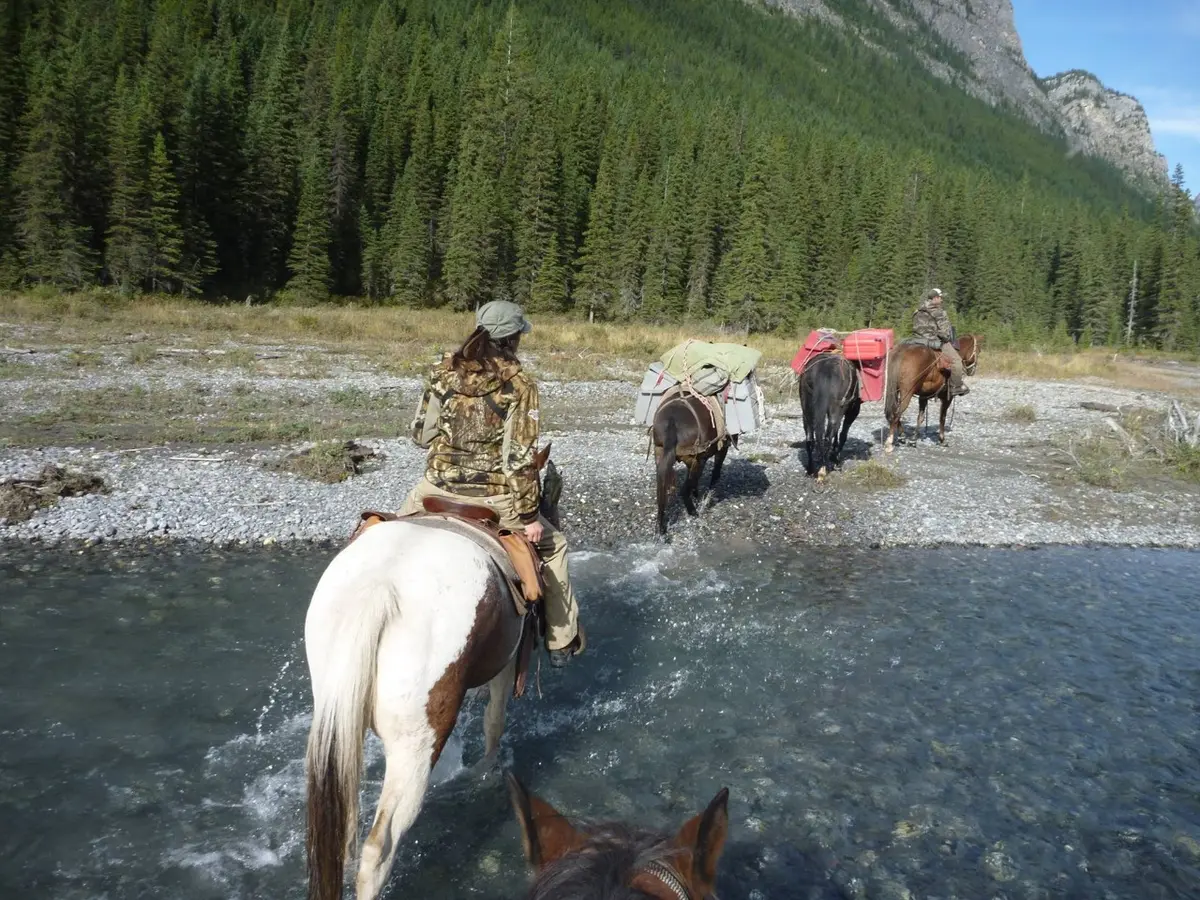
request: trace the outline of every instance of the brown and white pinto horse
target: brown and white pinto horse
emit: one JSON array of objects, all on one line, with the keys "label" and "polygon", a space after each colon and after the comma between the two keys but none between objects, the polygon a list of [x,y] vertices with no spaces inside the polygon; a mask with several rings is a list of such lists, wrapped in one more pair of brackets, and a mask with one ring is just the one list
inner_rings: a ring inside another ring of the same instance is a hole
[{"label": "brown and white pinto horse", "polygon": [[593,900],[714,900],[718,861],[728,833],[728,789],[721,789],[703,812],[687,821],[674,836],[613,824],[577,827],[548,803],[529,793],[513,775],[508,776],[509,790],[521,829],[526,858],[537,873],[528,900],[557,900],[584,896]]},{"label": "brown and white pinto horse", "polygon": [[[940,400],[939,441],[945,444],[945,428],[947,413],[953,399],[948,394],[948,373],[939,366],[941,352],[925,346],[910,344],[900,344],[889,353],[885,401],[885,415],[888,431],[884,446],[885,452],[892,453],[895,437],[900,427],[902,417],[914,395],[920,402],[916,428],[918,433],[923,426],[929,399],[936,397]],[[982,335],[966,335],[959,339],[960,352],[966,374],[973,375],[977,367],[979,349],[982,342]]]},{"label": "brown and white pinto horse", "polygon": [[[382,740],[386,770],[374,822],[362,849],[356,881],[357,900],[375,900],[385,886],[399,843],[421,809],[430,775],[454,727],[467,690],[488,685],[490,696],[484,717],[485,751],[489,758],[497,751],[516,674],[516,654],[524,625],[506,579],[486,549],[464,535],[404,519],[380,522],[358,534],[329,564],[314,591],[305,622],[305,642],[314,700],[313,718],[306,751],[308,900],[338,900],[342,895],[345,869],[357,849],[359,829],[358,799],[366,728],[371,728]],[[548,484],[543,494],[556,498],[561,486]],[[536,466],[546,465],[549,447],[538,454]],[[552,465],[543,476],[550,483]]]}]

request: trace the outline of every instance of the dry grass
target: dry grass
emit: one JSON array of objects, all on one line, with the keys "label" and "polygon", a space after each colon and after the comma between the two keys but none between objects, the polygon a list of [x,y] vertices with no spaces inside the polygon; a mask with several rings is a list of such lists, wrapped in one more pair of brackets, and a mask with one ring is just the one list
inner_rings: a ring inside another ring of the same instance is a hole
[{"label": "dry grass", "polygon": [[1168,361],[1166,356],[1159,358],[1149,354],[1135,357],[1098,349],[1062,353],[1020,352],[1008,350],[991,351],[985,345],[980,354],[979,370],[981,374],[999,377],[1010,377],[1043,381],[1066,381],[1084,379],[1093,379],[1136,390],[1141,390],[1200,395],[1200,385],[1181,385],[1179,377],[1169,371],[1153,367],[1148,363]]},{"label": "dry grass", "polygon": [[98,476],[77,471],[66,470],[54,465],[47,465],[38,475],[31,478],[12,478],[0,484],[0,521],[12,524],[27,521],[40,509],[55,505],[61,498],[94,493],[107,493],[108,488],[103,479]]},{"label": "dry grass", "polygon": [[1012,404],[1007,407],[1002,416],[1002,420],[1009,423],[1026,425],[1035,423],[1037,419],[1037,414],[1036,410],[1032,405],[1026,404]]},{"label": "dry grass", "polygon": [[[187,361],[223,367],[256,368],[254,350],[230,348],[228,343],[285,345],[293,352],[313,357],[312,368],[328,367],[328,354],[353,354],[391,373],[421,375],[441,352],[452,347],[470,331],[474,322],[469,312],[339,304],[315,306],[216,304],[160,296],[128,297],[105,291],[64,294],[48,292],[0,293],[0,322],[24,327],[22,334],[4,338],[12,346],[73,348],[83,355],[75,364],[86,366],[104,362],[96,350],[102,347],[136,363],[150,362],[162,347],[223,352],[197,355]],[[535,329],[523,342],[523,350],[537,374],[564,379],[637,378],[648,362],[687,338],[747,343],[764,352],[759,377],[770,400],[794,396],[794,378],[787,366],[808,329],[803,327],[794,334],[754,334],[725,331],[713,323],[681,323],[669,325],[590,323],[563,316],[534,314]],[[1144,353],[1137,358],[1102,350],[1056,353],[994,349],[985,343],[981,350],[979,369],[981,375],[1049,380],[1096,379],[1135,389],[1200,394],[1200,376],[1182,387],[1176,373],[1147,363],[1166,361]]]},{"label": "dry grass", "polygon": [[[156,345],[203,349],[233,341],[284,343],[364,355],[397,374],[423,373],[439,353],[456,345],[473,327],[472,313],[438,310],[336,305],[313,307],[220,305],[163,297],[127,298],[100,291],[80,294],[0,293],[0,319],[10,323],[37,326],[36,338],[28,336],[22,341],[26,346],[77,345],[87,348],[112,344],[134,345],[124,352],[133,361],[149,360]],[[688,338],[746,342],[763,351],[766,365],[785,365],[795,352],[795,338],[723,332],[712,324],[658,326],[650,325],[591,324],[563,316],[535,315],[535,329],[522,343],[534,370],[567,378],[632,378],[641,373],[647,361]],[[217,363],[229,364],[228,354]]]},{"label": "dry grass", "polygon": [[319,442],[271,463],[268,467],[276,471],[288,472],[328,484],[340,483],[353,476],[361,474],[366,464],[378,458],[378,454],[370,447],[366,447],[354,441],[330,441]]},{"label": "dry grass", "polygon": [[861,490],[870,491],[896,489],[907,484],[908,479],[894,468],[872,458],[863,461],[851,468],[842,475],[842,480],[845,485]]},{"label": "dry grass", "polygon": [[1060,479],[1120,491],[1133,487],[1142,482],[1151,482],[1167,478],[1200,485],[1200,448],[1173,440],[1167,431],[1165,416],[1159,411],[1140,408],[1128,411],[1113,419],[1120,431],[1108,426],[1096,426],[1077,438],[1061,442],[1053,450],[1065,466]]},{"label": "dry grass", "polygon": [[317,397],[254,389],[252,382],[242,382],[227,393],[214,394],[199,384],[174,389],[148,390],[141,387],[100,389],[57,395],[43,411],[0,419],[0,443],[9,446],[72,446],[84,444],[123,447],[168,443],[196,444],[274,442],[305,440],[345,440],[357,437],[396,434],[404,430],[410,410],[396,398],[348,389]]}]

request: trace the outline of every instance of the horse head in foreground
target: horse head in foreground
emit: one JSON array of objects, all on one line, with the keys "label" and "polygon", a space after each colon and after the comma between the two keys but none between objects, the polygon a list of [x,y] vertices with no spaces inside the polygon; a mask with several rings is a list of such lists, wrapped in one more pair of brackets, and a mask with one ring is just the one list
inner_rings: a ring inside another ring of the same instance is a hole
[{"label": "horse head in foreground", "polygon": [[[892,452],[895,438],[905,411],[915,395],[919,401],[917,432],[923,427],[928,401],[935,397],[940,400],[939,441],[945,444],[945,429],[947,414],[953,399],[949,394],[948,367],[943,363],[941,352],[922,345],[901,343],[889,353],[885,405],[885,415],[888,431],[885,441],[885,452]],[[976,372],[982,335],[966,335],[959,339],[959,348],[965,373],[970,376]]]},{"label": "horse head in foreground", "polygon": [[573,824],[548,803],[529,793],[511,773],[508,777],[510,794],[520,824],[526,858],[536,873],[528,900],[564,900],[581,897],[590,900],[714,900],[718,863],[728,832],[728,789],[721,789],[703,812],[687,821],[674,836],[611,823],[593,826]]},{"label": "horse head in foreground", "polygon": [[[313,718],[306,751],[308,900],[338,900],[342,895],[345,870],[359,843],[358,799],[366,728],[371,728],[383,742],[386,772],[374,821],[362,849],[356,883],[357,900],[375,900],[385,886],[399,843],[421,808],[430,775],[454,727],[467,690],[488,685],[490,696],[484,717],[485,751],[489,757],[498,750],[508,699],[532,641],[530,617],[503,559],[475,531],[487,529],[459,518],[493,515],[489,508],[472,507],[455,514],[404,517],[376,514],[330,562],[314,591],[305,622],[305,643],[314,701]],[[534,460],[543,477],[548,519],[561,489],[561,479],[548,464],[548,445]]]}]

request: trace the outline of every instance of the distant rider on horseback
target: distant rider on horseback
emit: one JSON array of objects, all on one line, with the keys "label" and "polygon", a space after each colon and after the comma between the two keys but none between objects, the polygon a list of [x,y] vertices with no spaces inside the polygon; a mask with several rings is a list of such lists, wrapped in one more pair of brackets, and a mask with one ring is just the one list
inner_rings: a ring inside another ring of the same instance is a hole
[{"label": "distant rider on horseback", "polygon": [[448,353],[432,372],[413,421],[413,440],[428,451],[426,473],[404,502],[401,515],[420,512],[424,497],[439,496],[486,505],[499,513],[501,528],[523,531],[537,547],[545,564],[546,582],[544,600],[551,665],[563,666],[584,647],[578,623],[578,607],[568,574],[566,538],[539,511],[540,482],[533,461],[539,437],[539,403],[536,383],[523,371],[516,354],[521,335],[532,330],[520,307],[508,301],[493,301],[481,306],[476,315],[477,328],[456,352]]},{"label": "distant rider on horseback", "polygon": [[913,333],[917,336],[926,339],[935,350],[939,347],[943,354],[951,360],[951,369],[948,387],[949,397],[967,395],[971,391],[964,383],[964,366],[960,353],[954,343],[954,333],[948,315],[943,307],[943,295],[940,289],[934,287],[913,314]]}]

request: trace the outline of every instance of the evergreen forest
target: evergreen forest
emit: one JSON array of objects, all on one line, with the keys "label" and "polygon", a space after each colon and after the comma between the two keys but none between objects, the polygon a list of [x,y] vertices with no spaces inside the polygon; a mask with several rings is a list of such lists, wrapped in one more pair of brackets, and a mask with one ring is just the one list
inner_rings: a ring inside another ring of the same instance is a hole
[{"label": "evergreen forest", "polygon": [[884,53],[849,32],[736,0],[294,0],[6,0],[0,8],[0,286],[185,293],[209,300],[277,299],[469,308],[494,297],[512,298],[529,309],[611,321],[708,321],[750,331],[879,325],[903,327],[927,287],[942,287],[959,327],[982,328],[1000,341],[1151,345],[1172,352],[1200,350],[1200,237],[1181,171],[1161,187],[1134,186],[1107,164],[1068,153],[1066,143],[931,76],[915,56],[918,50],[961,70],[965,64],[931,34],[901,35],[864,0],[839,0],[839,13]]}]

